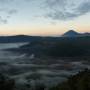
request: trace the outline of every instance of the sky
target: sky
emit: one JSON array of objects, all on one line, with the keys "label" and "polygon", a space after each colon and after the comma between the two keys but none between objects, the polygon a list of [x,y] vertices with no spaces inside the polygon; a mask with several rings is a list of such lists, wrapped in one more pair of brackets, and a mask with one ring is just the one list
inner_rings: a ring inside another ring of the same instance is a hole
[{"label": "sky", "polygon": [[88,32],[90,32],[90,0],[0,0],[0,35],[15,35],[19,34],[41,36],[56,36],[60,35],[69,30],[77,30],[75,31],[83,33]]}]

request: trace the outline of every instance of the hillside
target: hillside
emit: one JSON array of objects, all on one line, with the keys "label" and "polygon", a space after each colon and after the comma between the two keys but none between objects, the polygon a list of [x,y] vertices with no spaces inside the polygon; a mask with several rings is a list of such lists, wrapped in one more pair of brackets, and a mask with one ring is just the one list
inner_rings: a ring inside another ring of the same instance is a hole
[{"label": "hillside", "polygon": [[50,41],[51,40],[46,39],[48,40],[44,39],[43,41],[33,41],[26,45],[22,46],[18,48],[14,48],[8,49],[7,50],[20,53],[24,53],[28,55],[34,54],[36,57],[44,57],[42,56],[46,57],[50,56],[48,57],[79,57],[90,56],[90,37],[88,36],[84,36],[86,37],[82,37],[70,38],[69,37],[65,38],[62,37],[57,40],[54,40],[54,39]]},{"label": "hillside", "polygon": [[53,87],[50,89],[48,90],[90,90],[90,70],[86,69],[86,70],[80,72],[76,75],[72,76],[66,81],[61,84],[59,84],[55,87]]}]

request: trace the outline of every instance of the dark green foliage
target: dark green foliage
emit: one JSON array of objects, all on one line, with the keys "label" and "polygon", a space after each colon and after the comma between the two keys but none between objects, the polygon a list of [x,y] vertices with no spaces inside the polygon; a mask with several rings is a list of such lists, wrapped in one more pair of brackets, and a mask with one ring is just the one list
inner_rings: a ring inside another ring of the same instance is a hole
[{"label": "dark green foliage", "polygon": [[80,72],[76,75],[70,77],[67,81],[63,83],[58,85],[55,87],[50,88],[50,90],[90,90],[90,70],[86,69],[84,71]]},{"label": "dark green foliage", "polygon": [[56,44],[52,49],[51,47],[50,54],[51,56],[58,57],[68,57],[71,56],[69,57],[79,56],[83,56],[85,54],[85,50],[80,46],[76,45],[75,43],[67,42],[64,42]]},{"label": "dark green foliage", "polygon": [[46,88],[44,84],[38,84],[40,85],[36,85],[36,89],[34,90],[45,90],[45,88]]},{"label": "dark green foliage", "polygon": [[9,79],[9,78],[2,74],[0,74],[0,90],[14,90],[15,85],[15,81],[13,79]]}]

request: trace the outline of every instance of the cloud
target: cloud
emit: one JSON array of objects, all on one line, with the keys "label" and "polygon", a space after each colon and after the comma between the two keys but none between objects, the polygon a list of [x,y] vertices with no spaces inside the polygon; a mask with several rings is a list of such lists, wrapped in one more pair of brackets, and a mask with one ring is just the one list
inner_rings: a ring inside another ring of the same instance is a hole
[{"label": "cloud", "polygon": [[13,2],[15,0],[0,0],[0,3],[4,3],[4,4],[9,2]]},{"label": "cloud", "polygon": [[12,16],[18,12],[17,9],[12,9],[14,8],[10,9],[4,8],[0,8],[0,24],[7,24],[9,20]]},{"label": "cloud", "polygon": [[8,11],[9,12],[7,13],[11,15],[17,13],[19,11],[16,9],[12,9]]},{"label": "cloud", "polygon": [[18,11],[16,8],[12,7],[12,2],[13,4],[15,0],[0,0],[0,24],[4,23],[3,24],[9,23],[8,22],[8,21],[12,16],[13,15],[17,13]]},{"label": "cloud", "polygon": [[82,15],[84,15],[89,12],[90,12],[90,0],[45,0],[45,6],[48,12],[47,11],[45,17],[48,17],[54,20],[71,20],[78,17]]},{"label": "cloud", "polygon": [[4,20],[2,16],[0,16],[0,24],[7,24],[8,20],[4,18]]}]

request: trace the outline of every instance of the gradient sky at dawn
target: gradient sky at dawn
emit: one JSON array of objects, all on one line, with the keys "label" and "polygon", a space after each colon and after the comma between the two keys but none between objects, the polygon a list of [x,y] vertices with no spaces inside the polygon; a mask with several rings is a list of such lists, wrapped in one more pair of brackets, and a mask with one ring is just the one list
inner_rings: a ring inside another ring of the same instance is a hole
[{"label": "gradient sky at dawn", "polygon": [[82,33],[86,32],[90,32],[90,0],[0,0],[0,35],[12,35],[19,34],[36,35],[42,35],[46,36],[53,35],[60,35],[65,32],[71,29],[73,29],[77,31],[78,32],[82,32]]}]

